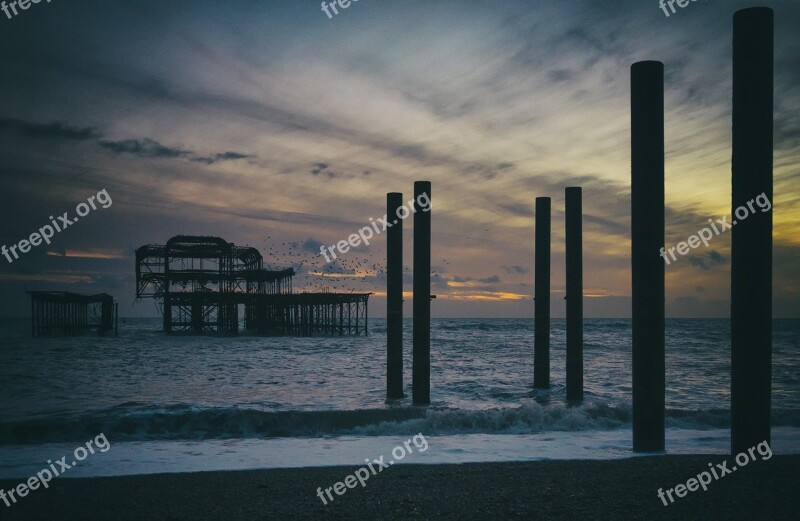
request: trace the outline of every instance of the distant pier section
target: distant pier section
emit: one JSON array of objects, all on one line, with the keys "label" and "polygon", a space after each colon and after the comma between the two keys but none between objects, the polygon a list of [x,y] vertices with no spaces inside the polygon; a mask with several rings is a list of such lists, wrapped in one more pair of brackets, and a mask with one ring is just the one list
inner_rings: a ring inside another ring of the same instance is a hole
[{"label": "distant pier section", "polygon": [[95,295],[85,295],[69,292],[47,291],[27,291],[31,298],[32,332],[32,337],[53,336],[76,336],[95,331],[100,337],[111,331],[117,332],[117,307],[112,296],[104,293]]},{"label": "distant pier section", "polygon": [[240,313],[242,313],[244,330],[251,333],[273,336],[368,335],[368,317],[367,306],[370,293],[292,293],[293,269],[265,270],[262,256],[256,248],[237,246],[218,237],[202,236],[175,236],[164,245],[146,245],[136,249],[136,266],[137,298],[152,298],[160,302],[163,312],[163,329],[167,333],[212,334],[237,335],[240,329]]}]

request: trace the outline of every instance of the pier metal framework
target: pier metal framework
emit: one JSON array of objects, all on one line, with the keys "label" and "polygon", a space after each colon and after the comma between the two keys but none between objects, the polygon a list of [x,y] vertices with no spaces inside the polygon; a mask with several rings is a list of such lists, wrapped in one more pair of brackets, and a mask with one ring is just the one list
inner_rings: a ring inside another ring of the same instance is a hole
[{"label": "pier metal framework", "polygon": [[32,336],[36,337],[45,336],[75,336],[94,331],[101,336],[112,330],[117,332],[117,307],[112,296],[104,293],[95,295],[85,295],[68,292],[44,291],[27,291],[31,298]]},{"label": "pier metal framework", "polygon": [[162,304],[164,331],[168,333],[213,333],[234,335],[239,333],[239,308],[244,307],[244,329],[257,334],[311,336],[320,334],[335,335],[368,335],[367,317],[368,293],[292,293],[293,269],[269,270],[264,268],[263,258],[256,248],[237,246],[215,236],[175,236],[164,245],[145,245],[136,250],[137,298],[153,298]]}]

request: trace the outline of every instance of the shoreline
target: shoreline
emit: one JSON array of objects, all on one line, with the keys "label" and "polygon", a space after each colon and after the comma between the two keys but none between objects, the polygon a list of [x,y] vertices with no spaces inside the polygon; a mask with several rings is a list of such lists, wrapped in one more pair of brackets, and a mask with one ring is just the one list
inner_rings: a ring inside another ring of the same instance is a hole
[{"label": "shoreline", "polygon": [[[720,463],[731,456],[705,454],[690,456],[648,456],[618,460],[572,460],[507,463],[407,464],[396,466],[368,479],[364,487],[357,484],[324,505],[316,492],[340,482],[359,467],[349,466],[159,474],[111,477],[54,479],[49,488],[32,491],[9,508],[0,502],[1,519],[53,519],[56,514],[59,519],[180,520],[221,519],[228,521],[258,519],[498,519],[698,519],[795,519],[800,508],[800,455],[776,455],[766,461],[756,461],[737,472],[724,477],[665,506],[657,495],[658,489],[675,487],[709,468],[707,463]],[[0,480],[0,489],[9,490],[22,480]]]}]

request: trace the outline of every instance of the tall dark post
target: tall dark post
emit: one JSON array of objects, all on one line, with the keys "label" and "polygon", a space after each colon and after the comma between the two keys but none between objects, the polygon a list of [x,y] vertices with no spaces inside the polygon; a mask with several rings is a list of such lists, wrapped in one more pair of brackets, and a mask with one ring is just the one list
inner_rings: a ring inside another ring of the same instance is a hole
[{"label": "tall dark post", "polygon": [[[732,421],[731,434],[731,452],[736,454],[764,441],[770,442],[772,301],[772,212],[761,212],[761,205],[767,206],[764,197],[772,204],[773,185],[773,10],[760,7],[741,10],[735,13],[733,35],[732,172],[732,224],[731,285],[731,337],[732,341],[731,392]],[[760,198],[758,207],[753,204],[755,198]],[[748,203],[756,209],[749,212]]]},{"label": "tall dark post", "polygon": [[664,247],[664,132],[663,63],[654,61],[642,61],[631,66],[631,152],[632,166],[631,189],[632,273],[632,294],[633,450],[639,452],[663,451],[665,444],[665,266],[659,251]]},{"label": "tall dark post", "polygon": [[568,402],[580,402],[583,398],[583,288],[582,265],[582,189],[578,187],[567,187],[565,191],[566,265],[566,375],[567,397]]},{"label": "tall dark post", "polygon": [[413,272],[413,353],[412,376],[412,403],[419,405],[425,405],[430,404],[430,305],[431,293],[430,289],[431,261],[431,183],[427,181],[416,181],[414,185],[414,246],[413,257],[414,261]]},{"label": "tall dark post", "polygon": [[547,197],[537,197],[535,201],[535,312],[534,325],[535,329],[534,340],[534,387],[543,389],[550,388],[550,355],[549,351],[550,323],[550,252],[551,230],[551,199]]},{"label": "tall dark post", "polygon": [[[387,230],[387,397],[391,399],[404,397],[403,388],[403,244],[402,220],[398,219],[397,223]],[[398,209],[404,205],[402,193],[387,193],[387,219],[392,220],[397,216]]]}]

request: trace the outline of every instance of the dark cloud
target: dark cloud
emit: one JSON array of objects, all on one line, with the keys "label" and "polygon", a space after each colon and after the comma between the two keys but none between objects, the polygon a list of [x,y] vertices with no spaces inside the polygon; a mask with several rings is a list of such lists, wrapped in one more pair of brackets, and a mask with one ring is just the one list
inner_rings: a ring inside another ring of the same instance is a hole
[{"label": "dark cloud", "polygon": [[496,275],[485,278],[476,278],[470,277],[454,276],[452,280],[458,283],[475,282],[479,282],[485,284],[490,284],[497,283],[501,282],[499,277]]},{"label": "dark cloud", "polygon": [[142,139],[129,139],[118,141],[99,141],[99,146],[118,154],[130,154],[142,158],[160,158],[169,159],[180,158],[209,165],[221,162],[253,158],[257,156],[231,151],[216,153],[210,156],[204,156],[190,150],[164,145],[153,139],[146,138]]},{"label": "dark cloud", "polygon": [[705,255],[692,255],[688,257],[691,265],[701,268],[703,270],[709,270],[711,265],[716,264],[725,264],[725,258],[717,252],[712,250]]},{"label": "dark cloud", "polygon": [[503,266],[501,267],[506,273],[511,274],[526,274],[530,272],[530,269],[522,266],[516,265],[511,266]]},{"label": "dark cloud", "polygon": [[144,139],[131,139],[119,141],[100,141],[100,146],[118,154],[131,154],[139,157],[152,158],[173,158],[190,157],[192,153],[186,150],[166,146],[156,141],[146,138]]},{"label": "dark cloud", "polygon": [[437,274],[432,274],[431,279],[431,288],[437,288],[444,289],[448,288],[448,280],[444,278]]},{"label": "dark cloud", "polygon": [[340,264],[338,259],[324,265],[321,270],[323,273],[328,274],[354,275],[358,272],[353,268],[346,268]]},{"label": "dark cloud", "polygon": [[185,158],[206,164],[252,158],[257,156],[233,151],[220,152],[210,156],[201,156],[191,151],[164,145],[155,140],[147,138],[141,139],[130,139],[115,141],[102,140],[102,133],[94,127],[81,127],[62,122],[55,122],[43,124],[11,118],[0,118],[0,130],[12,130],[27,136],[36,138],[75,141],[96,141],[103,148],[119,154],[129,154],[145,158]]},{"label": "dark cloud", "polygon": [[701,257],[695,256],[689,256],[688,258],[690,262],[693,266],[695,266],[699,267],[704,270],[708,270],[708,268],[705,262]]},{"label": "dark cloud", "polygon": [[320,162],[321,163],[317,163],[311,168],[310,173],[313,175],[318,175],[327,169],[329,166],[328,164]]},{"label": "dark cloud", "polygon": [[[328,179],[340,178],[345,177],[353,177],[350,175],[342,174],[342,173],[331,170],[329,164],[322,162],[320,162],[313,165],[309,172],[314,176],[318,176],[323,173]],[[369,175],[368,173],[364,173],[364,175]]]},{"label": "dark cloud", "polygon": [[237,160],[241,159],[254,158],[255,155],[246,154],[230,151],[221,153],[217,153],[214,158],[218,161]]},{"label": "dark cloud", "polygon": [[232,161],[244,159],[251,159],[256,157],[255,155],[239,153],[239,152],[228,151],[226,152],[218,153],[210,157],[196,157],[191,159],[194,161],[209,164],[213,164],[225,161]]},{"label": "dark cloud", "polygon": [[323,245],[323,243],[315,239],[308,237],[303,243],[302,249],[311,252],[318,253]]},{"label": "dark cloud", "polygon": [[466,174],[482,178],[486,180],[491,180],[496,178],[501,174],[509,169],[513,168],[514,164],[509,162],[502,162],[494,165],[478,163],[468,164],[463,168],[463,172]]},{"label": "dark cloud", "polygon": [[0,129],[8,129],[16,131],[31,137],[42,138],[83,141],[95,139],[100,137],[101,133],[96,129],[91,127],[77,127],[61,122],[54,122],[46,124],[41,124],[10,118],[0,118]]}]

